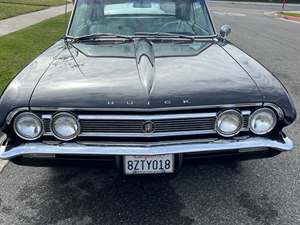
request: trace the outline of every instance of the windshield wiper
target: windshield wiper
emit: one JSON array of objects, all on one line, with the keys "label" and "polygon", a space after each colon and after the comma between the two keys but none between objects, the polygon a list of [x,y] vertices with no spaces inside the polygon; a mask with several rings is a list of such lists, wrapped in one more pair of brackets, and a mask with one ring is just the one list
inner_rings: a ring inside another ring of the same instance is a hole
[{"label": "windshield wiper", "polygon": [[166,37],[171,38],[176,38],[187,39],[193,41],[195,40],[195,37],[193,36],[185,35],[181,34],[177,34],[165,32],[136,32],[135,35],[145,35],[150,36],[156,38]]},{"label": "windshield wiper", "polygon": [[108,33],[97,33],[95,34],[86,35],[82,36],[73,38],[74,43],[75,42],[88,41],[98,41],[99,39],[106,38],[119,38],[132,41],[134,39],[130,36],[118,34]]}]

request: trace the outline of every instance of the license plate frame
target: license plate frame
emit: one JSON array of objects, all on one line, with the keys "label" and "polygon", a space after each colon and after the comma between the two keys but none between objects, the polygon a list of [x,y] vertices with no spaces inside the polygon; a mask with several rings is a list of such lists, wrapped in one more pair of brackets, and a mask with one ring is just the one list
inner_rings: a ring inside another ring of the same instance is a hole
[{"label": "license plate frame", "polygon": [[[169,174],[174,173],[175,169],[175,158],[174,154],[165,154],[163,155],[132,155],[124,156],[123,159],[123,171],[125,175],[133,175],[154,174]],[[132,166],[128,165],[129,162]],[[169,160],[169,162],[166,161]]]}]

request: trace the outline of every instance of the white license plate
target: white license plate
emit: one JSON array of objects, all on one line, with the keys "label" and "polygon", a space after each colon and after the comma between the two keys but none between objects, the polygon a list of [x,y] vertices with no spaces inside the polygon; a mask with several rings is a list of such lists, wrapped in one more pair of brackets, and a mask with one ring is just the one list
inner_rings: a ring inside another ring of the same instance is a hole
[{"label": "white license plate", "polygon": [[169,173],[173,173],[174,171],[174,155],[170,154],[166,155],[162,155],[146,156],[124,156],[124,170],[125,174],[150,174]]}]

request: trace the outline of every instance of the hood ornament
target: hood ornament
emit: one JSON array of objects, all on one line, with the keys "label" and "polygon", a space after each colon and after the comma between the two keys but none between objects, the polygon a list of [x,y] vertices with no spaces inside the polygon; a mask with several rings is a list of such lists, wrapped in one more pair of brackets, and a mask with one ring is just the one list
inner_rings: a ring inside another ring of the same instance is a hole
[{"label": "hood ornament", "polygon": [[135,43],[136,59],[138,72],[140,80],[142,84],[145,89],[148,96],[149,97],[153,88],[155,76],[155,57],[152,44],[149,41],[145,40],[137,40]]},{"label": "hood ornament", "polygon": [[155,124],[151,121],[146,121],[143,125],[142,129],[144,133],[153,133],[155,130]]}]

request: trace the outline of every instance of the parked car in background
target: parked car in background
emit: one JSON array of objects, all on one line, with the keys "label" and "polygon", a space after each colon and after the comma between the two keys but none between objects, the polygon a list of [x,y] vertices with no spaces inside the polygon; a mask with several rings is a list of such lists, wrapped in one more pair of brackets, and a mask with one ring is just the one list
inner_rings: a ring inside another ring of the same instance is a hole
[{"label": "parked car in background", "polygon": [[21,165],[53,165],[57,162],[65,163],[78,161],[95,162],[99,165],[103,163],[111,163],[126,174],[173,173],[181,167],[183,161],[191,159],[221,157],[240,160],[270,157],[293,149],[293,143],[284,133],[282,129],[294,122],[296,115],[295,108],[287,91],[276,77],[259,63],[226,39],[232,29],[226,24],[217,35],[204,0],[77,0],[64,39],[60,40],[44,52],[18,74],[3,93],[0,102],[1,145],[0,150],[0,158],[7,159]]}]

